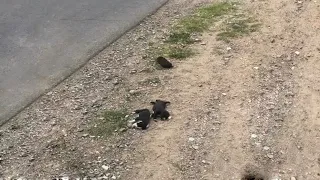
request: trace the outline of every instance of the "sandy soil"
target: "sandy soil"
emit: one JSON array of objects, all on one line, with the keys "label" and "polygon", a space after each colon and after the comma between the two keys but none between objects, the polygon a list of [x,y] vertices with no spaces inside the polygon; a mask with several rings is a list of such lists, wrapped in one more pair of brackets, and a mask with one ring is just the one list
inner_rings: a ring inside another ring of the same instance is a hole
[{"label": "sandy soil", "polygon": [[[242,12],[254,17],[262,24],[260,30],[249,35],[235,39],[228,43],[215,40],[219,28],[214,26],[210,30],[199,37],[202,41],[194,46],[198,54],[183,61],[173,60],[175,66],[172,70],[150,71],[150,59],[146,55],[150,42],[161,42],[166,35],[171,24],[197,6],[212,1],[172,0],[166,5],[92,60],[82,69],[36,102],[0,129],[0,178],[50,179],[60,177],[83,177],[103,179],[153,179],[157,180],[184,179],[241,179],[247,174],[258,174],[265,179],[300,179],[313,180],[320,179],[320,117],[318,104],[320,100],[320,45],[320,2],[305,0],[301,1],[281,0],[244,0],[239,6]],[[106,139],[98,139],[86,134],[86,129],[92,120],[96,119],[103,110],[108,109],[151,107],[149,102],[156,99],[164,99],[172,102],[168,109],[172,114],[172,120],[153,122],[147,131],[130,130]],[[157,83],[145,83],[155,78]]]}]

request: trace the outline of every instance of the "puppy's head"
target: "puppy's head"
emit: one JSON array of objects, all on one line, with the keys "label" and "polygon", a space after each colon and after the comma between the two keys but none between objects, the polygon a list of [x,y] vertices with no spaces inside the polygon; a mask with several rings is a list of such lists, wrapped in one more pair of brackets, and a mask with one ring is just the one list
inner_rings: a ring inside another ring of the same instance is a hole
[{"label": "puppy's head", "polygon": [[154,100],[153,102],[149,102],[154,105],[155,104],[160,103],[158,104],[162,104],[166,105],[171,103],[169,101],[165,101],[157,99],[154,103]]}]

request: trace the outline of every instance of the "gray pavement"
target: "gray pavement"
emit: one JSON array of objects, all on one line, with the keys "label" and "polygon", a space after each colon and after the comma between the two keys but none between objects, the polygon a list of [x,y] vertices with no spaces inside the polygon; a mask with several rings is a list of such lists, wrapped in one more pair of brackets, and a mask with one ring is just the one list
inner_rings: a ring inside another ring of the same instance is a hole
[{"label": "gray pavement", "polygon": [[68,76],[82,65],[92,56],[98,52],[159,7],[168,0],[27,0],[4,0],[0,2],[0,125],[5,122],[21,110],[46,91]]}]

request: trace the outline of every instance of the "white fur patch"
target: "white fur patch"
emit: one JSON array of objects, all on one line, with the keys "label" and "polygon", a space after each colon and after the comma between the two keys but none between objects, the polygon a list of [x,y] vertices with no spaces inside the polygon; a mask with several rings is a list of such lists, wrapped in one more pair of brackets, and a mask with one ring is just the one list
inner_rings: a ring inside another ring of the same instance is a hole
[{"label": "white fur patch", "polygon": [[168,117],[169,121],[172,117],[170,116]]},{"label": "white fur patch", "polygon": [[138,128],[137,123],[133,123],[132,126],[133,128],[137,128],[137,126]]}]

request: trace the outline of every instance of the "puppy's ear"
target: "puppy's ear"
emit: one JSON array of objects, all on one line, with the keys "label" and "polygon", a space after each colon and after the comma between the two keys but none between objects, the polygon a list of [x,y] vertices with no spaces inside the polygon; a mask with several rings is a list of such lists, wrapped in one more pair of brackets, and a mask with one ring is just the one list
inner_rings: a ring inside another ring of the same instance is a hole
[{"label": "puppy's ear", "polygon": [[154,105],[156,103],[154,102],[149,102]]}]

